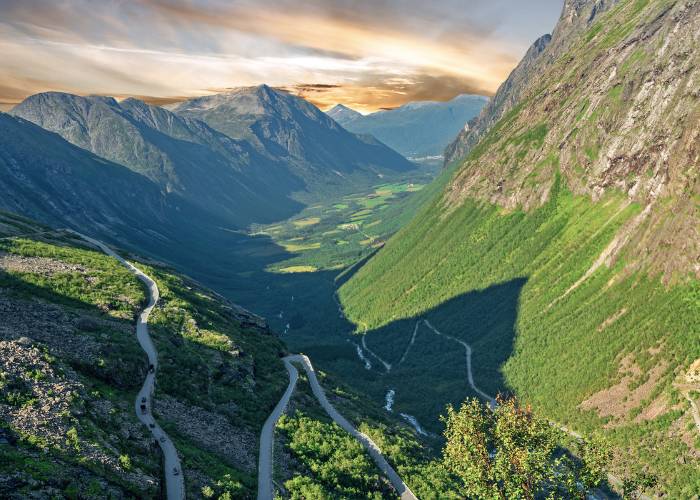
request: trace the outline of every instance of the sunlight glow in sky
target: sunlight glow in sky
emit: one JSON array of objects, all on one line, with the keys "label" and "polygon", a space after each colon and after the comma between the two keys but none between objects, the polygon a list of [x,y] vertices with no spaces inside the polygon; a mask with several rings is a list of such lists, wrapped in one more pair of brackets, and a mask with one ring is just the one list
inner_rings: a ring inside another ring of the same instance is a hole
[{"label": "sunlight glow in sky", "polygon": [[551,31],[559,15],[563,0],[448,0],[428,2],[421,0],[238,0],[234,1],[200,0],[0,0],[0,109],[7,109],[32,93],[51,90],[122,97],[137,96],[154,103],[164,103],[231,88],[265,83],[294,91],[325,109],[339,102],[365,112],[416,100],[447,100],[461,93],[492,94],[536,38]]}]

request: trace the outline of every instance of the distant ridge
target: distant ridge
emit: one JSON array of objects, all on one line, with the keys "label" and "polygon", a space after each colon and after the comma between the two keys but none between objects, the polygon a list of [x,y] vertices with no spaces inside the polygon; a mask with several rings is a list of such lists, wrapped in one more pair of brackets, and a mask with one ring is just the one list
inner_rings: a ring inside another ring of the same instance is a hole
[{"label": "distant ridge", "polygon": [[416,158],[442,155],[444,149],[465,125],[470,120],[476,116],[488,101],[487,97],[464,94],[446,102],[430,101],[419,101],[409,103],[394,109],[377,111],[368,115],[363,115],[343,105],[337,105],[326,113],[351,132],[370,134],[407,157]]}]

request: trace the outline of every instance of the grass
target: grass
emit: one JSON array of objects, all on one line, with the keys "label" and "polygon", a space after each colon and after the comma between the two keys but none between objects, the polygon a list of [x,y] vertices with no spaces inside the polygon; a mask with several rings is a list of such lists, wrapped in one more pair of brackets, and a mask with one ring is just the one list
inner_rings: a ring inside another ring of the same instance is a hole
[{"label": "grass", "polygon": [[317,271],[317,268],[313,266],[307,266],[301,265],[299,266],[292,266],[281,268],[277,271],[283,273],[300,273],[313,272]]},{"label": "grass", "polygon": [[[361,329],[369,328],[368,345],[394,365],[402,354],[417,318],[427,317],[442,330],[473,345],[476,384],[491,393],[512,390],[546,416],[585,432],[600,428],[605,422],[594,413],[579,410],[577,406],[591,394],[616,382],[619,358],[629,352],[652,364],[665,360],[676,366],[685,366],[700,356],[700,345],[692,325],[700,324],[700,313],[692,305],[698,292],[698,281],[681,280],[669,289],[656,277],[626,270],[624,255],[610,268],[603,266],[573,291],[566,292],[587,271],[624,222],[640,211],[636,205],[625,206],[622,196],[610,195],[596,205],[561,188],[548,203],[531,213],[501,211],[489,205],[469,201],[447,212],[439,195],[339,290],[347,316]],[[383,380],[397,389],[397,406],[417,416],[424,426],[437,430],[434,424],[442,406],[435,401],[456,402],[470,392],[464,380],[464,360],[451,343],[430,337],[422,329],[407,363]],[[676,417],[672,412],[643,426],[627,423],[623,430],[608,432],[617,445],[658,473],[668,491],[677,495],[700,477],[696,469],[676,462],[678,455],[691,453],[677,438],[668,439]],[[657,391],[671,395],[672,377],[665,377]],[[601,330],[601,325],[624,307],[629,312]],[[664,350],[655,356],[643,353],[662,341]],[[362,380],[368,391],[372,392],[372,384]],[[654,448],[654,458],[644,451]],[[373,394],[381,398],[379,387]]]},{"label": "grass", "polygon": [[321,242],[315,242],[313,243],[304,244],[288,243],[283,243],[284,249],[290,252],[301,252],[309,250],[317,249],[321,247]]},{"label": "grass", "polygon": [[318,217],[308,217],[310,218],[301,219],[292,221],[295,227],[300,228],[306,227],[318,224],[320,222],[320,218]]}]

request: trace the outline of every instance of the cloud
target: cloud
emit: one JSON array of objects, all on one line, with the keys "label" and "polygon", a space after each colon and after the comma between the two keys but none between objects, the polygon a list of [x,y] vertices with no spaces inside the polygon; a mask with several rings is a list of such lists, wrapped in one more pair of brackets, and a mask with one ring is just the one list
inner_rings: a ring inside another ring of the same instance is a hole
[{"label": "cloud", "polygon": [[496,41],[485,41],[478,32],[463,31],[458,38],[449,39],[422,31],[403,31],[390,21],[389,14],[378,15],[371,7],[359,18],[358,10],[342,9],[337,5],[329,12],[329,7],[318,10],[305,8],[285,9],[240,1],[225,8],[203,10],[195,4],[158,0],[141,0],[171,22],[179,22],[186,25],[201,24],[257,35],[307,49],[329,51],[342,54],[355,60],[360,58],[382,60],[397,67],[429,69],[439,74],[458,75],[482,80],[484,87],[495,89],[502,80],[505,72],[517,62],[516,57]]},{"label": "cloud", "polygon": [[[85,94],[137,95],[170,100],[209,93],[212,89],[264,84],[288,88],[322,106],[340,102],[366,110],[397,106],[411,99],[448,99],[462,92],[493,93],[528,45],[495,34],[507,23],[507,13],[528,10],[515,0],[475,0],[467,7],[462,0],[431,2],[415,0],[200,0],[137,0],[129,2],[2,0],[3,12],[0,22],[0,102],[11,102],[38,91],[59,90]],[[542,33],[538,28],[531,40]]]},{"label": "cloud", "polygon": [[478,83],[455,77],[446,76],[438,77],[427,74],[417,74],[407,78],[396,78],[389,75],[371,75],[351,84],[339,85],[300,84],[284,88],[285,89],[310,101],[322,109],[328,109],[338,103],[342,103],[358,111],[366,113],[381,109],[391,109],[410,102],[427,100],[442,101],[449,100],[460,94],[473,94],[488,95],[487,91],[479,87]]}]

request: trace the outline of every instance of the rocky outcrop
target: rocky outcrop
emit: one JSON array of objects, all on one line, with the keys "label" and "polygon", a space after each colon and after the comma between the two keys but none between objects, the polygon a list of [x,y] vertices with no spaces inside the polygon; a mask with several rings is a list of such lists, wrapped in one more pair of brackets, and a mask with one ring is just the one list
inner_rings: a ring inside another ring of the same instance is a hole
[{"label": "rocky outcrop", "polygon": [[500,86],[496,94],[483,109],[479,115],[468,122],[453,142],[448,145],[444,153],[444,161],[445,165],[465,157],[481,138],[503,115],[517,103],[525,86],[529,81],[530,74],[534,65],[551,40],[551,35],[547,34],[539,38],[528,50],[526,54],[504,83]]},{"label": "rocky outcrop", "polygon": [[[143,491],[155,487],[157,479],[137,469],[125,468],[118,458],[118,452],[107,443],[98,444],[82,435],[86,430],[80,423],[88,410],[90,399],[86,389],[75,373],[58,363],[40,344],[36,344],[30,339],[23,337],[13,341],[0,340],[0,421],[12,430],[12,434],[42,450],[56,449],[69,454],[79,453],[82,461],[122,477],[130,483],[140,485]],[[19,476],[7,479],[0,473],[0,495],[4,492],[3,483],[19,481],[14,487],[30,484],[31,479],[25,478],[19,470]],[[119,491],[115,491],[117,498],[123,497]],[[111,419],[113,412],[108,412]]]},{"label": "rocky outcrop", "polygon": [[212,451],[223,457],[229,463],[247,472],[254,472],[256,464],[256,435],[248,429],[232,425],[226,417],[219,413],[212,412],[200,407],[187,405],[173,398],[165,396],[157,399],[155,403],[155,409],[158,415],[176,427],[178,432],[192,440],[205,449]]},{"label": "rocky outcrop", "polygon": [[444,156],[445,165],[464,158],[488,131],[509,111],[520,101],[523,95],[538,77],[568,48],[575,38],[576,34],[591,26],[599,16],[620,0],[566,0],[559,20],[551,35],[547,34],[542,36],[531,45],[524,57],[497,91],[496,95],[482,111],[479,116],[470,121],[451,144],[446,149]]}]

